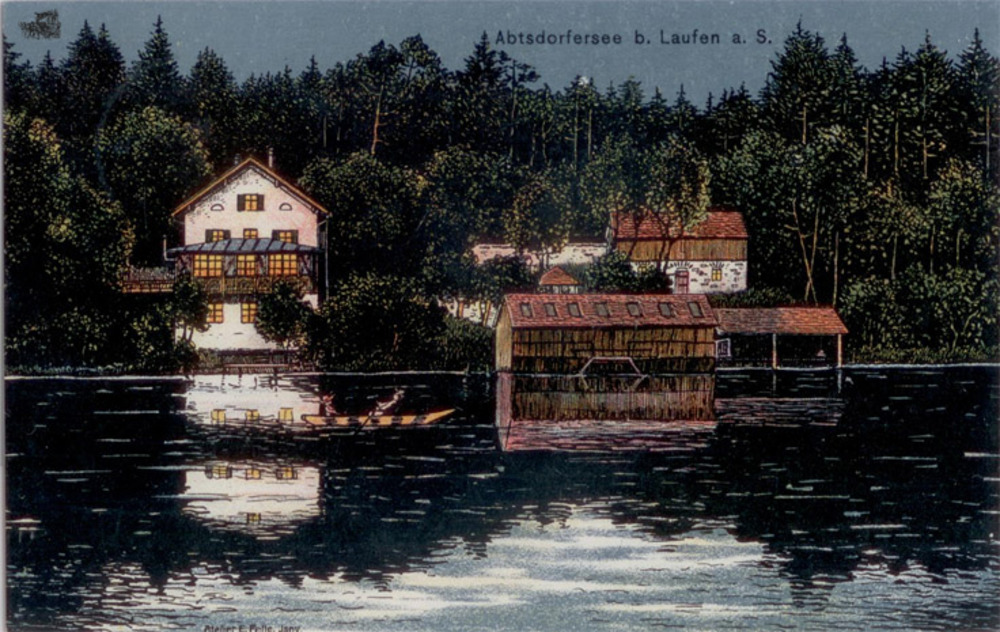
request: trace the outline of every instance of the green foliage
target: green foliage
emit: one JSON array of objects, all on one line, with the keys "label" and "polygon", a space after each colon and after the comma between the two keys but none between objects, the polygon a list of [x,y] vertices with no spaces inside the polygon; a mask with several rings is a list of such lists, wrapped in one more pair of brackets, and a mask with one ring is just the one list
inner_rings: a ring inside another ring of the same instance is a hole
[{"label": "green foliage", "polygon": [[328,221],[330,234],[329,253],[331,273],[344,274],[351,271],[371,270],[386,273],[403,270],[412,274],[420,271],[419,263],[422,252],[414,237],[422,218],[421,205],[422,185],[412,171],[387,164],[370,154],[356,153],[342,163],[322,158],[309,165],[301,181],[302,185],[332,213]]},{"label": "green foliage", "polygon": [[182,119],[151,106],[138,111],[127,113],[98,134],[97,143],[100,169],[115,199],[121,202],[136,229],[137,239],[135,262],[141,265],[156,265],[162,260],[162,241],[171,230],[170,215],[176,204],[180,203],[193,187],[210,173],[207,154],[202,145],[199,133]]},{"label": "green foliage", "polygon": [[708,296],[712,307],[729,308],[770,307],[787,306],[797,304],[791,295],[779,288],[757,287],[741,292],[726,294],[716,294]]},{"label": "green foliage", "polygon": [[180,329],[180,339],[187,342],[191,341],[194,333],[207,331],[208,327],[207,319],[209,311],[208,304],[208,298],[202,285],[194,280],[188,275],[184,275],[177,278],[174,282],[170,296],[170,309],[175,327]]},{"label": "green foliage", "polygon": [[587,291],[604,292],[668,292],[670,287],[670,279],[654,266],[641,266],[638,271],[634,270],[627,256],[619,251],[612,251],[598,259],[584,269],[582,273],[582,281]]},{"label": "green foliage", "polygon": [[[122,55],[103,26],[96,32],[86,23],[61,62],[48,55],[32,68],[4,41],[6,282],[8,359],[43,366],[105,362],[160,371],[194,361],[183,340],[174,342],[174,314],[169,305],[135,307],[138,297],[119,297],[115,287],[127,260],[158,264],[171,210],[209,175],[209,160],[219,172],[238,155],[262,157],[274,147],[278,168],[330,209],[328,276],[336,286],[352,278],[395,278],[415,296],[466,297],[490,307],[508,290],[533,287],[533,276],[515,260],[474,267],[467,252],[474,242],[510,240],[520,248],[555,248],[571,236],[604,237],[611,212],[633,213],[682,233],[702,219],[709,199],[741,210],[749,231],[749,285],[774,289],[731,300],[766,303],[785,294],[807,302],[833,303],[850,314],[853,339],[884,356],[941,357],[994,349],[995,325],[978,303],[964,305],[955,292],[991,295],[1000,239],[995,158],[1000,134],[999,64],[977,35],[955,61],[927,39],[871,71],[860,67],[845,35],[831,52],[821,36],[799,25],[775,57],[762,93],[729,88],[699,111],[678,86],[647,90],[631,77],[600,91],[589,78],[578,77],[566,88],[536,87],[536,71],[493,47],[486,33],[455,73],[419,37],[377,46],[325,71],[312,59],[306,68],[253,75],[237,84],[220,56],[204,49],[187,77],[178,68],[161,20],[126,76]],[[664,272],[651,268],[635,273],[608,259],[584,274],[593,288],[664,290]],[[980,324],[951,321],[940,296],[949,296]],[[314,315],[308,329],[329,334],[328,320]],[[444,364],[460,363],[457,351]]]},{"label": "green foliage", "polygon": [[265,340],[276,343],[286,349],[302,344],[305,339],[309,317],[312,311],[309,305],[302,300],[302,293],[296,285],[283,281],[275,284],[271,292],[258,297],[258,309],[255,327]]},{"label": "green foliage", "polygon": [[411,369],[431,365],[438,354],[439,339],[444,329],[443,310],[430,300],[421,297],[414,283],[405,278],[368,272],[352,274],[336,285],[317,316],[309,323],[307,351],[323,368],[362,371]]},{"label": "green foliage", "polygon": [[[439,351],[439,368],[447,370],[490,371],[493,367],[492,347],[494,331],[490,328],[461,319],[445,316],[445,328],[441,336]],[[427,367],[427,363],[420,366]]]}]

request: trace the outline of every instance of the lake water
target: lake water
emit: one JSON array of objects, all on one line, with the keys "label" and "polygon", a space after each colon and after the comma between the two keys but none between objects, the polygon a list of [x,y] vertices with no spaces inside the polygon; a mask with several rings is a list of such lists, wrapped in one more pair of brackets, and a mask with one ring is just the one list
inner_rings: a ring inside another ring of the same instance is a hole
[{"label": "lake water", "polygon": [[[294,630],[993,630],[1000,627],[1000,496],[997,368],[968,367],[928,369],[848,369],[838,378],[834,372],[721,372],[714,385],[715,421],[639,428],[651,444],[614,442],[607,421],[575,451],[499,450],[493,385],[485,378],[439,375],[376,376],[198,377],[192,382],[176,379],[13,379],[6,382],[7,569],[8,626],[18,630],[181,630],[247,632]],[[423,428],[346,431],[327,436],[275,430],[279,422],[319,411],[321,393],[334,393],[339,412],[361,413],[403,386],[405,409],[418,412],[455,408],[442,424]],[[572,427],[560,445],[573,444]]]}]

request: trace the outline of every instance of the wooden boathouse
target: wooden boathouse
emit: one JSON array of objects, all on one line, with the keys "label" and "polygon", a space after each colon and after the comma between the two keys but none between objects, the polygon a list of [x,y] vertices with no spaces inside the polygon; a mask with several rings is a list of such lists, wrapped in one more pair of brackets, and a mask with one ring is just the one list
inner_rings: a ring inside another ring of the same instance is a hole
[{"label": "wooden boathouse", "polygon": [[623,363],[637,373],[704,373],[714,370],[716,317],[705,295],[629,294],[535,294],[520,293],[506,295],[497,324],[495,358],[497,371],[520,373],[576,374],[585,372],[596,363],[613,362]]},{"label": "wooden boathouse", "polygon": [[[772,369],[777,369],[779,364],[787,366],[806,366],[829,365],[832,358],[839,369],[843,363],[842,337],[849,332],[834,308],[829,306],[809,307],[741,308],[716,308],[715,313],[718,320],[718,357],[720,364],[769,364]],[[783,356],[779,361],[779,350]]]}]

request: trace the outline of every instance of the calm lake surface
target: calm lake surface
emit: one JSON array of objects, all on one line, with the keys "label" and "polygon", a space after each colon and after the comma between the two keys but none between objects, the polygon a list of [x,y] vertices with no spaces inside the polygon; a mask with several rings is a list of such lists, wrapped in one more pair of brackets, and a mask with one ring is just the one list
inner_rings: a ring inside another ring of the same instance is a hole
[{"label": "calm lake surface", "polygon": [[[714,385],[716,421],[659,434],[654,449],[601,450],[599,441],[584,452],[499,451],[493,388],[487,378],[446,375],[257,377],[201,376],[190,382],[178,379],[14,379],[6,381],[7,625],[16,630],[196,630],[202,632],[279,632],[285,630],[993,630],[1000,627],[1000,452],[998,448],[998,368],[967,367],[925,369],[846,369],[839,384],[834,372],[722,372]],[[398,389],[404,387],[402,406],[411,412],[457,409],[438,427],[342,432],[333,436],[276,432],[277,422],[319,412],[320,394],[333,393],[339,411],[360,414]]]}]

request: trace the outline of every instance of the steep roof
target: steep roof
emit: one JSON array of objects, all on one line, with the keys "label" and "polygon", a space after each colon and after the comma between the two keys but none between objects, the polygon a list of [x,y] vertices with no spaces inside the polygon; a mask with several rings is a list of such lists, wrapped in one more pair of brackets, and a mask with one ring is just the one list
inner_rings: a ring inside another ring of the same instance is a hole
[{"label": "steep roof", "polygon": [[559,266],[557,266],[550,269],[542,275],[539,281],[539,285],[543,286],[562,285],[579,285],[579,281]]},{"label": "steep roof", "polygon": [[176,207],[171,216],[176,216],[190,209],[195,204],[218,187],[223,185],[234,176],[243,171],[252,168],[260,171],[283,188],[290,194],[298,198],[316,213],[329,214],[327,210],[293,184],[289,182],[270,168],[252,157],[246,159],[219,176]]},{"label": "steep roof", "polygon": [[724,333],[804,335],[823,335],[846,334],[848,330],[833,307],[780,307],[778,308],[716,308],[715,313],[719,322],[718,329]]},{"label": "steep roof", "polygon": [[179,254],[256,254],[279,253],[315,253],[322,252],[319,248],[267,238],[249,239],[241,239],[237,238],[219,240],[211,242],[196,243],[168,250],[167,255],[172,256]]},{"label": "steep roof", "polygon": [[600,328],[702,326],[709,327],[717,324],[714,314],[705,296],[696,294],[683,295],[653,294],[579,294],[573,295],[516,293],[506,295],[504,305],[509,314],[513,328]]},{"label": "steep roof", "polygon": [[[706,219],[685,232],[680,239],[747,239],[748,235],[741,213],[732,207],[709,207]],[[612,217],[612,232],[615,240],[657,240],[664,239],[665,229],[651,216],[647,215],[640,218],[638,222],[632,213],[614,213]],[[668,227],[674,237],[678,232],[676,227]]]}]

